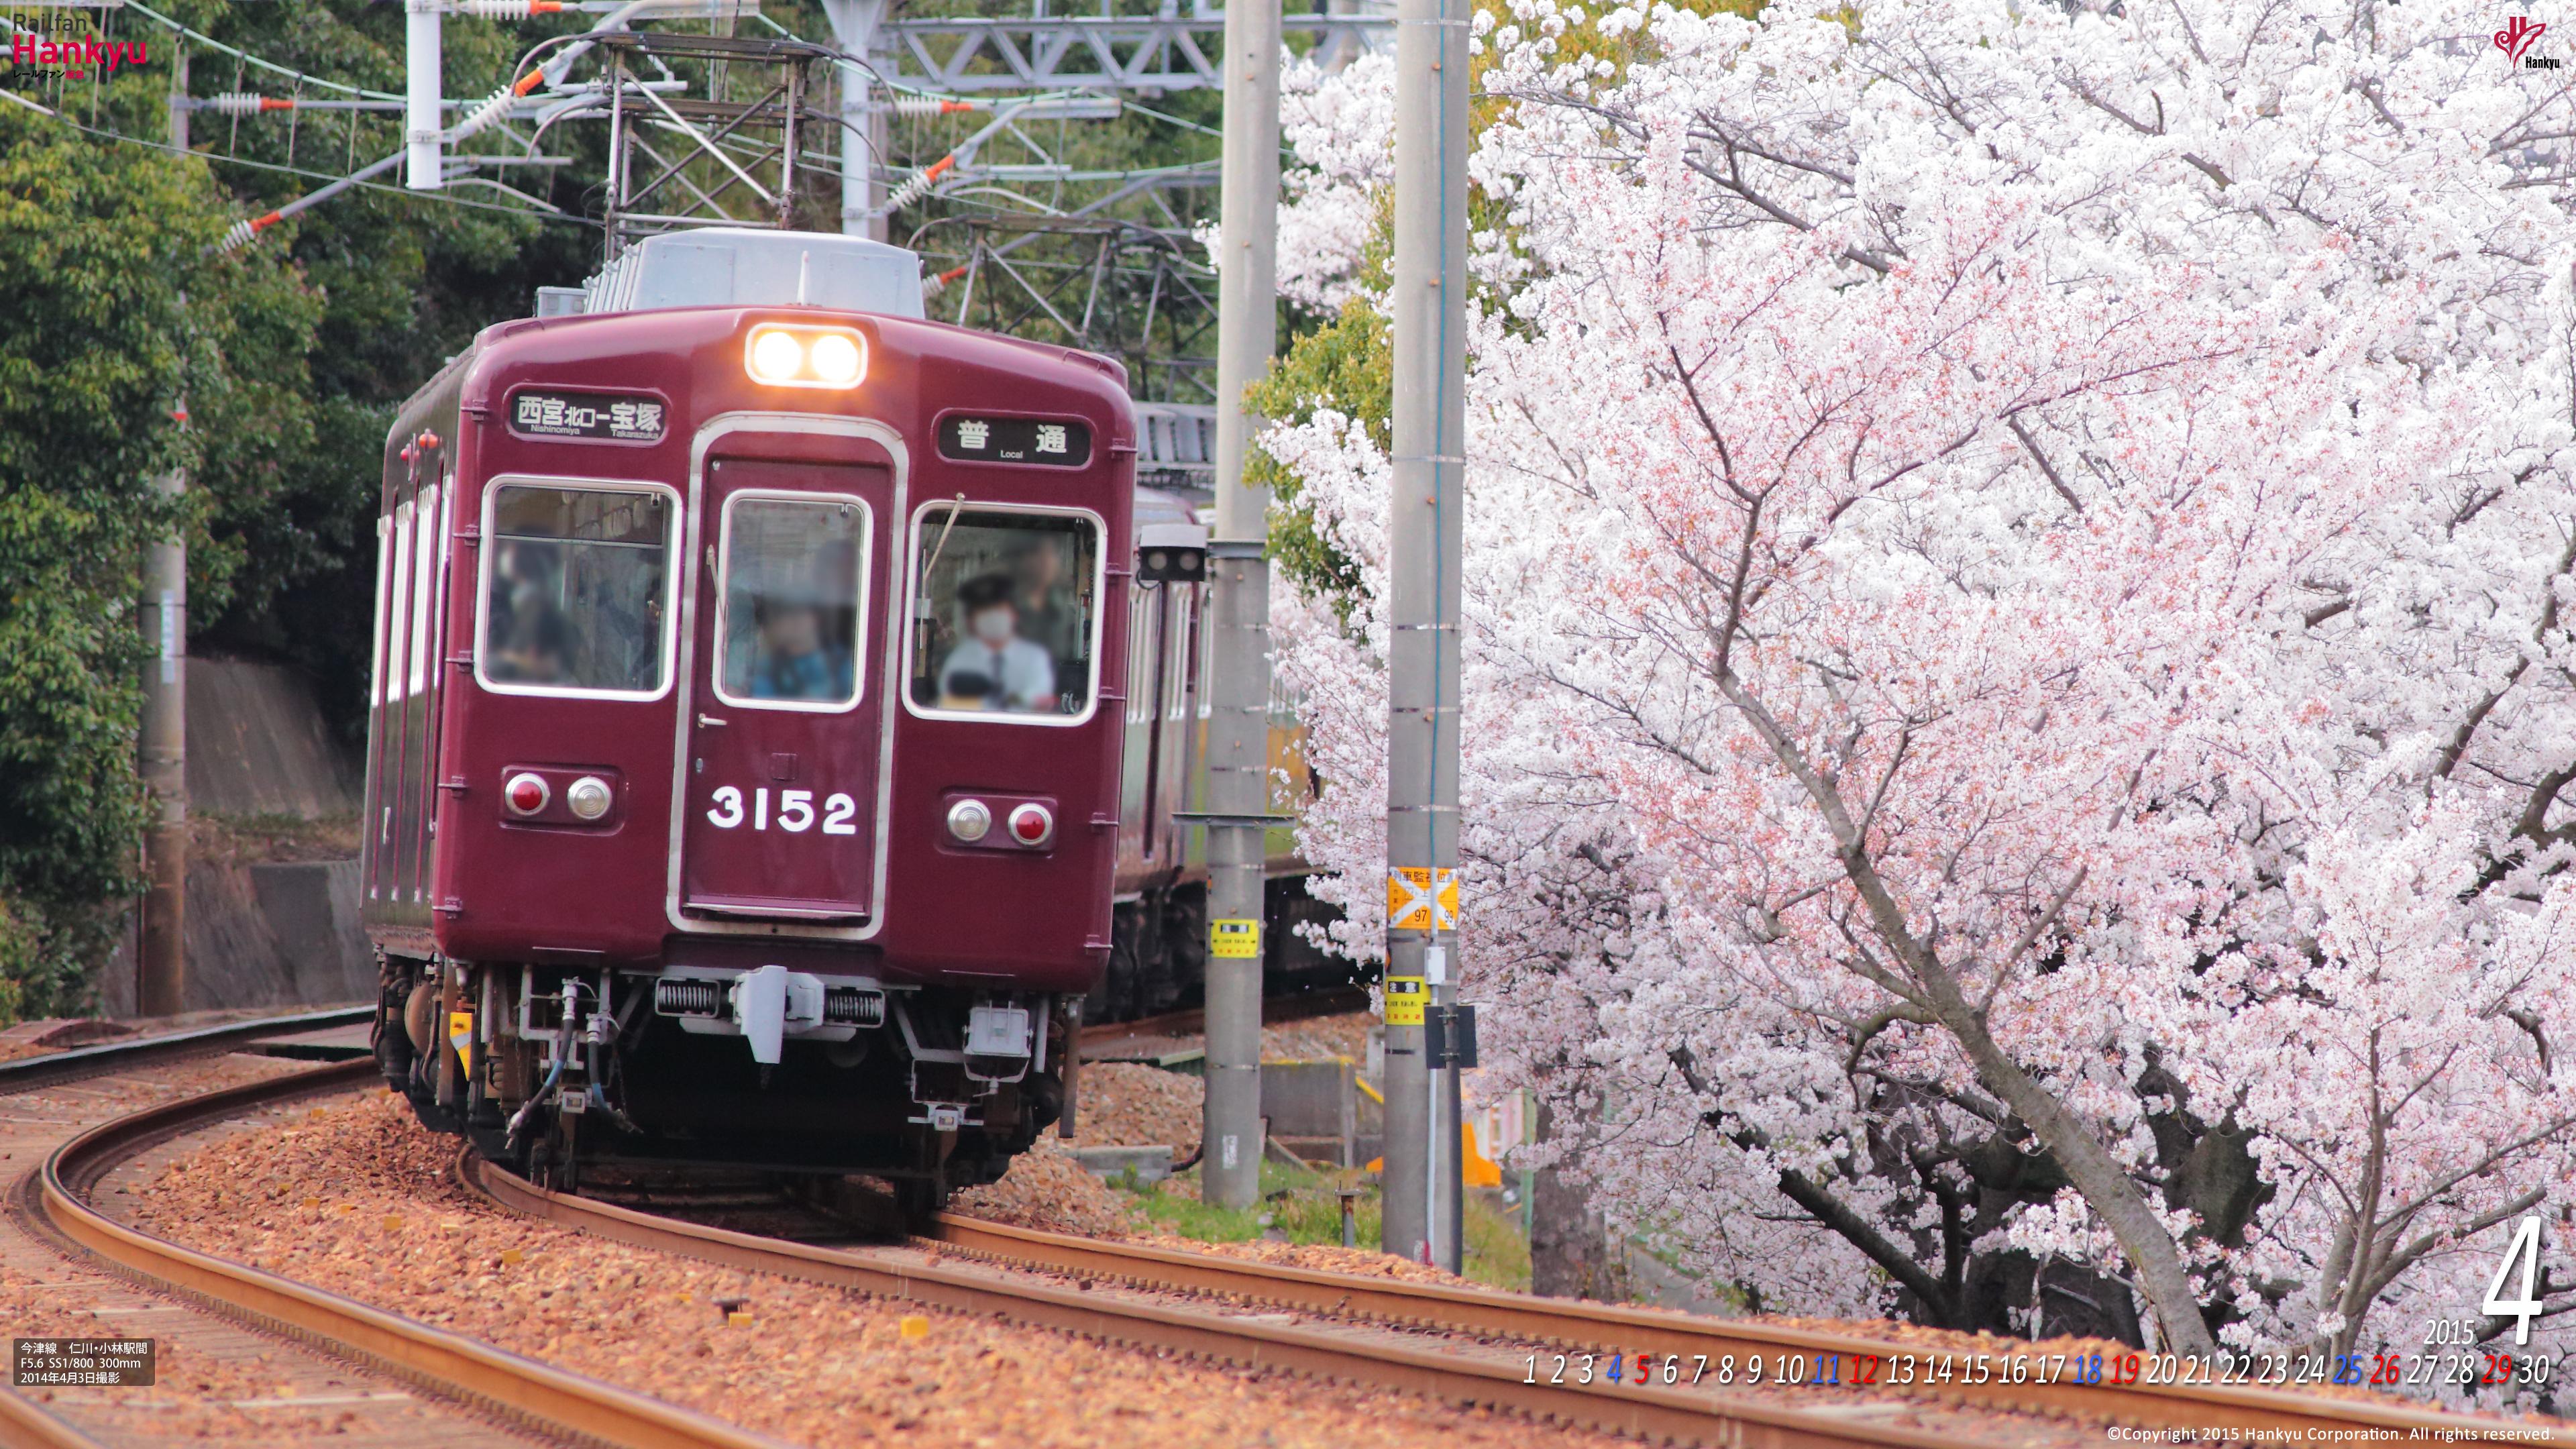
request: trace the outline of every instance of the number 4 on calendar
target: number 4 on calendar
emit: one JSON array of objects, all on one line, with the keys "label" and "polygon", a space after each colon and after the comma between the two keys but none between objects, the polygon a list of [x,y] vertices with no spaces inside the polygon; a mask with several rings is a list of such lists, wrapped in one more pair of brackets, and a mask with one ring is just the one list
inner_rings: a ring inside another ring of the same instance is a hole
[{"label": "number 4 on calendar", "polygon": [[[2532,1319],[2543,1311],[2543,1305],[2534,1295],[2542,1221],[2537,1214],[2522,1219],[2494,1276],[2481,1307],[2490,1317],[2509,1317],[2515,1320],[2515,1345],[2528,1346]],[[2507,1278],[2518,1262],[2520,1266],[2520,1297],[2513,1299],[2502,1298]]]}]

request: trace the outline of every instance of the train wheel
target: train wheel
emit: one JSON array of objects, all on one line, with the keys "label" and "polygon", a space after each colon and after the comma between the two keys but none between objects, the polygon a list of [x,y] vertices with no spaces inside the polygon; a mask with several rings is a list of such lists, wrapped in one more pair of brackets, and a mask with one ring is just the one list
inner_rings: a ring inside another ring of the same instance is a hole
[{"label": "train wheel", "polygon": [[894,1181],[896,1203],[907,1233],[926,1233],[936,1215],[944,1209],[949,1193],[944,1173],[925,1178],[905,1178]]}]

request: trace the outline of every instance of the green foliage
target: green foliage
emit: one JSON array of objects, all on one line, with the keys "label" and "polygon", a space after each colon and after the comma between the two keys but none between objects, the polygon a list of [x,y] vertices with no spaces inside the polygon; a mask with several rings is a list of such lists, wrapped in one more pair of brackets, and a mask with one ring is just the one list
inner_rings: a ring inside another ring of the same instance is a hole
[{"label": "green foliage", "polygon": [[[1273,1232],[1293,1244],[1339,1246],[1342,1241],[1338,1181],[1347,1174],[1313,1172],[1265,1159],[1260,1165],[1260,1202],[1253,1208],[1237,1210],[1210,1205],[1195,1196],[1163,1191],[1160,1184],[1139,1183],[1130,1172],[1112,1180],[1111,1185],[1134,1196],[1133,1210],[1154,1227],[1186,1239],[1212,1243],[1256,1241]],[[1476,1190],[1465,1197],[1464,1277],[1487,1286],[1526,1291],[1531,1283],[1529,1249],[1516,1215],[1491,1194]],[[1361,1248],[1375,1248],[1382,1238],[1382,1207],[1377,1184],[1365,1181],[1354,1205],[1355,1240]],[[1180,1175],[1178,1180],[1195,1184],[1197,1168]]]},{"label": "green foliage", "polygon": [[[7,1009],[53,1009],[79,993],[79,958],[98,944],[100,904],[128,892],[143,802],[133,766],[142,647],[134,605],[143,544],[183,527],[210,557],[204,589],[220,602],[237,561],[205,529],[231,498],[255,500],[278,485],[283,460],[302,444],[303,359],[317,305],[292,271],[271,257],[208,266],[201,256],[232,212],[200,166],[140,146],[102,145],[62,122],[13,106],[0,113],[0,275],[13,279],[0,306],[0,660],[0,911],[0,974],[15,983]],[[128,129],[158,116],[158,82],[145,71],[108,86],[100,118]],[[175,508],[155,492],[154,477],[182,465],[210,480],[210,488]],[[173,416],[183,394],[196,426],[182,428]]]},{"label": "green foliage", "polygon": [[[1298,337],[1265,375],[1245,390],[1246,407],[1258,416],[1282,423],[1305,424],[1321,409],[1336,410],[1357,420],[1381,449],[1391,448],[1392,382],[1391,324],[1377,309],[1374,297],[1364,294],[1353,298],[1333,320]],[[1246,469],[1274,491],[1269,524],[1269,554],[1303,592],[1337,600],[1346,618],[1362,587],[1356,565],[1320,534],[1312,512],[1302,503],[1299,478],[1264,451],[1252,450]]]}]

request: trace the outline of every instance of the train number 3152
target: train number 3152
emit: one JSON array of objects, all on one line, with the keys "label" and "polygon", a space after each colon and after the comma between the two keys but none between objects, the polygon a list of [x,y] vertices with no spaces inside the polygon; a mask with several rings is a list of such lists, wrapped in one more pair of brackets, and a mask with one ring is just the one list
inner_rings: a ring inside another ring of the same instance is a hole
[{"label": "train number 3152", "polygon": [[[705,813],[709,823],[720,829],[748,828],[764,831],[773,827],[791,833],[802,833],[816,825],[815,792],[803,790],[780,790],[773,821],[770,789],[763,786],[752,791],[747,812],[744,790],[727,784],[712,791],[713,807]],[[856,801],[847,793],[833,793],[823,800],[820,818],[821,832],[826,835],[856,835]]]}]

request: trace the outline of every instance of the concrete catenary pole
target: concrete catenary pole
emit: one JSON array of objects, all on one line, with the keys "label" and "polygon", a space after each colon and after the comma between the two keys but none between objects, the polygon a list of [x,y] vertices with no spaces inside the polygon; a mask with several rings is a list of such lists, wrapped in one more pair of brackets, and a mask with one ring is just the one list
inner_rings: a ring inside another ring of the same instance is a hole
[{"label": "concrete catenary pole", "polygon": [[[146,1016],[174,1015],[185,1009],[185,893],[189,839],[185,763],[185,711],[187,554],[183,532],[147,544],[143,561],[141,627],[146,648],[139,741],[139,770],[150,800],[145,842],[147,886],[138,954],[137,1011]],[[168,122],[171,144],[183,153],[189,147],[187,62],[183,52],[174,63]],[[185,495],[185,470],[176,468],[156,479],[157,490],[170,501]],[[184,393],[173,411],[185,426]]]},{"label": "concrete catenary pole", "polygon": [[1452,1002],[1456,971],[1453,874],[1458,860],[1461,510],[1464,444],[1464,311],[1469,73],[1467,0],[1400,0],[1398,11],[1393,287],[1393,458],[1389,548],[1388,1007],[1383,1244],[1388,1252],[1457,1269],[1460,1255],[1456,1072],[1429,1070],[1423,1052],[1422,1006]]},{"label": "concrete catenary pole", "polygon": [[891,218],[879,213],[886,193],[880,173],[882,151],[886,140],[885,110],[874,97],[872,76],[859,61],[867,55],[887,8],[886,0],[825,0],[826,15],[834,31],[836,44],[846,57],[837,66],[839,85],[839,146],[842,172],[841,231],[887,241]]},{"label": "concrete catenary pole", "polygon": [[406,184],[409,189],[434,190],[442,188],[442,33],[441,0],[406,0]]},{"label": "concrete catenary pole", "polygon": [[1209,549],[1212,687],[1208,758],[1208,813],[1219,817],[1208,828],[1210,950],[1206,973],[1207,1078],[1203,1128],[1202,1196],[1227,1208],[1248,1208],[1257,1200],[1263,1143],[1259,1067],[1266,831],[1260,819],[1268,810],[1270,659],[1266,547],[1269,490],[1245,475],[1256,420],[1245,415],[1242,392],[1267,369],[1276,342],[1276,222],[1279,185],[1280,0],[1231,0],[1226,9],[1215,468],[1215,517]]}]

